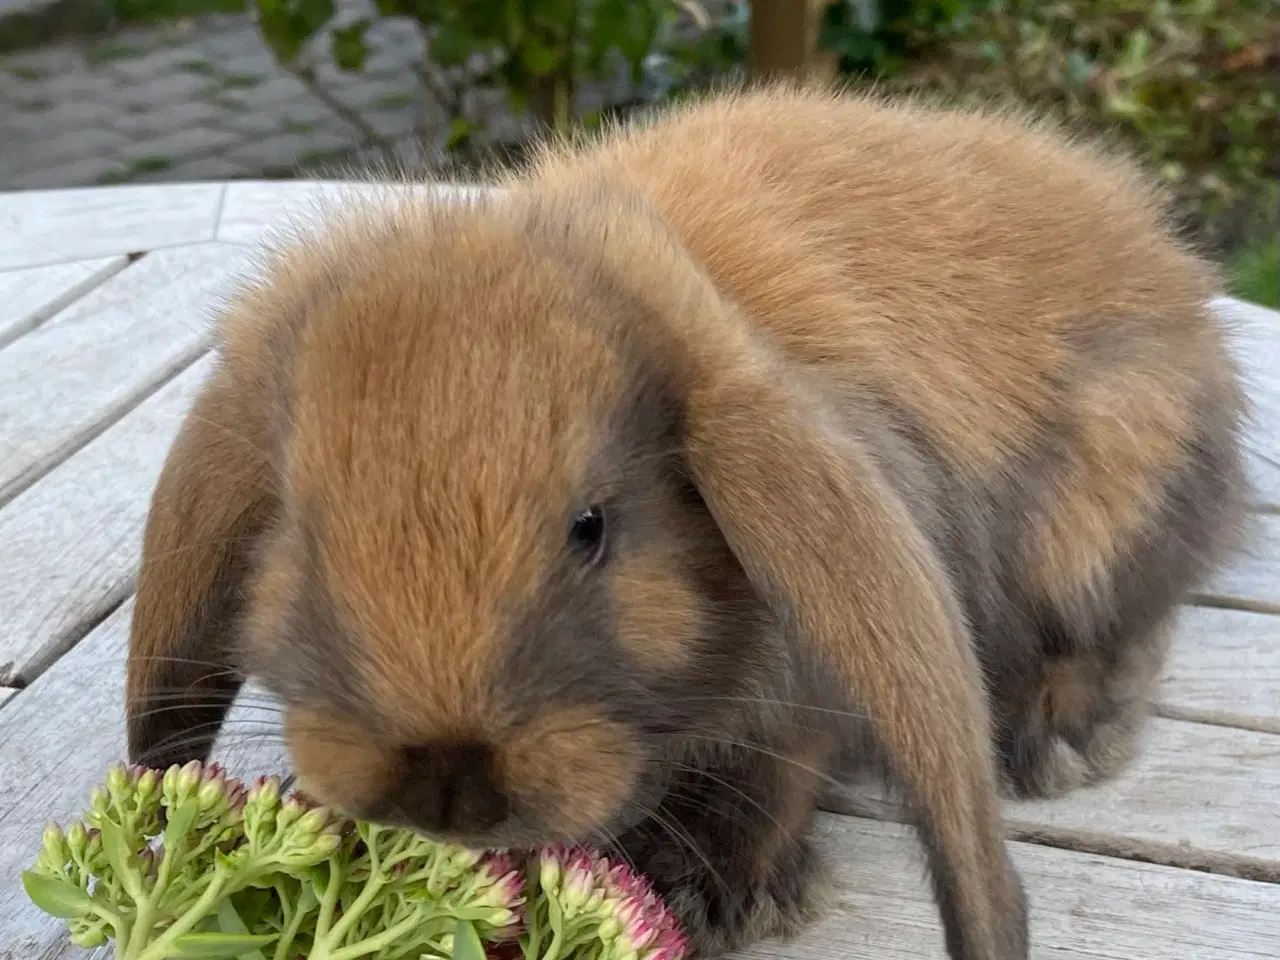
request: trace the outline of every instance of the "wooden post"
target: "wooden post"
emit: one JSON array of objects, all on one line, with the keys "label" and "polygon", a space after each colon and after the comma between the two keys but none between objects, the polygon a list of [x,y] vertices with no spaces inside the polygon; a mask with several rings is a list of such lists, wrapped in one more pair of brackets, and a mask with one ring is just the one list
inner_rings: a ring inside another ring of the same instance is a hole
[{"label": "wooden post", "polygon": [[750,8],[749,61],[753,80],[784,77],[827,83],[834,79],[837,72],[836,58],[828,52],[819,52],[817,48],[818,33],[824,11],[832,0],[752,0]]}]

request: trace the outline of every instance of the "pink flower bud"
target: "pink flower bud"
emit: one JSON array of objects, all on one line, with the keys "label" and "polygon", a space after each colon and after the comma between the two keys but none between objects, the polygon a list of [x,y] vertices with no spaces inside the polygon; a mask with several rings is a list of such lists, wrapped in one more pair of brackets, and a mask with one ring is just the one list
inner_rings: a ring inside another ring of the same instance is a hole
[{"label": "pink flower bud", "polygon": [[223,777],[219,776],[214,778],[205,780],[200,784],[197,794],[200,810],[204,812],[213,812],[225,807],[227,798],[225,790],[226,785]]},{"label": "pink flower bud", "polygon": [[199,760],[191,760],[179,770],[177,779],[178,789],[186,794],[194,791],[203,778],[203,766]]},{"label": "pink flower bud", "polygon": [[679,931],[672,929],[663,932],[653,947],[643,954],[642,960],[684,960],[688,949],[687,940]]},{"label": "pink flower bud", "polygon": [[248,801],[260,806],[264,809],[274,810],[279,803],[279,778],[273,777],[259,777],[254,783],[248,794]]},{"label": "pink flower bud", "polygon": [[541,888],[549,893],[556,891],[559,887],[562,873],[560,849],[554,847],[546,847],[540,853],[540,864],[539,881]]},{"label": "pink flower bud", "polygon": [[565,907],[571,911],[588,903],[596,890],[590,861],[584,851],[576,848],[570,852],[569,860],[564,864],[562,896]]}]

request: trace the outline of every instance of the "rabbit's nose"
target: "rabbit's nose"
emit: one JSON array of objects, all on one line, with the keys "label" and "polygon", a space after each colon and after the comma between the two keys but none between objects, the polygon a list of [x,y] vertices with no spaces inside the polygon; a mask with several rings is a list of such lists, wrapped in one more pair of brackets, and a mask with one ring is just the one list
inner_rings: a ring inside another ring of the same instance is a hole
[{"label": "rabbit's nose", "polygon": [[498,783],[493,750],[487,745],[477,742],[429,742],[403,748],[403,773],[395,799],[396,805],[422,829],[429,832],[473,834],[493,828],[507,818],[509,810],[508,799]]}]

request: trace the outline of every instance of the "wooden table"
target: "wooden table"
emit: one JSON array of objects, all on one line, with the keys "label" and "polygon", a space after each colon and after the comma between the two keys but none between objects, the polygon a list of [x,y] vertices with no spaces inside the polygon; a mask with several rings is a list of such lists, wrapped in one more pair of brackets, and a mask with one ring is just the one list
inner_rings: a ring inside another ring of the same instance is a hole
[{"label": "wooden table", "polygon": [[[0,194],[0,702],[0,959],[75,957],[55,922],[27,903],[17,875],[36,855],[42,823],[78,815],[108,761],[123,755],[123,664],[142,524],[167,446],[210,365],[210,316],[230,277],[249,266],[262,231],[308,213],[315,196],[352,189],[337,184],[237,182]],[[1031,899],[1035,957],[1194,960],[1280,957],[1280,315],[1225,300],[1216,306],[1239,322],[1236,339],[1257,399],[1251,466],[1261,498],[1253,517],[1254,549],[1187,607],[1141,761],[1119,781],[1060,802],[1009,805],[1010,831]],[[838,863],[838,908],[799,943],[761,945],[752,957],[901,959],[944,957],[919,846],[891,807],[863,797],[864,817],[824,816],[819,830]],[[234,770],[244,749],[260,759],[273,741],[271,718],[239,710],[222,748]]]}]

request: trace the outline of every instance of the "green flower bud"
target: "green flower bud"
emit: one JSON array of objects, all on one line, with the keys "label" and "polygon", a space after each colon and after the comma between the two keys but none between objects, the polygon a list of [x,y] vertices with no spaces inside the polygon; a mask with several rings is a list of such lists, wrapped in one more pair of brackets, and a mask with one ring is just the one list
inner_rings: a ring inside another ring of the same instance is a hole
[{"label": "green flower bud", "polygon": [[462,874],[472,869],[480,860],[483,854],[481,852],[461,847],[455,847],[451,853],[450,858],[450,865],[457,874]]},{"label": "green flower bud", "polygon": [[342,845],[342,835],[338,832],[330,832],[326,831],[319,836],[314,842],[313,847],[320,859],[326,859],[332,855]]},{"label": "green flower bud", "polygon": [[87,831],[83,823],[75,822],[66,833],[66,839],[71,858],[82,863],[88,839]]},{"label": "green flower bud", "polygon": [[201,812],[218,816],[228,808],[228,798],[226,790],[226,780],[220,776],[205,781],[198,787],[197,798]]},{"label": "green flower bud", "polygon": [[180,792],[188,796],[196,791],[203,778],[203,766],[199,760],[192,760],[182,767],[179,771],[177,779],[177,787]]},{"label": "green flower bud", "polygon": [[160,776],[158,772],[152,769],[144,769],[138,778],[135,790],[140,803],[145,803],[153,799],[159,794],[160,782]]},{"label": "green flower bud", "polygon": [[110,806],[110,798],[105,788],[99,785],[94,787],[91,791],[90,796],[90,810],[95,817],[100,817],[104,816],[108,813]]},{"label": "green flower bud", "polygon": [[539,878],[540,885],[543,890],[549,893],[558,889],[561,877],[560,861],[557,856],[545,853],[541,858]]},{"label": "green flower bud", "polygon": [[284,801],[277,816],[277,823],[283,829],[289,828],[306,814],[309,808],[299,800],[295,795]]},{"label": "green flower bud", "polygon": [[622,922],[615,916],[611,914],[601,923],[598,931],[598,935],[601,940],[605,942],[609,942],[617,938],[624,928]]},{"label": "green flower bud", "polygon": [[123,763],[115,762],[108,767],[105,781],[108,793],[113,797],[122,795],[130,788],[131,784],[127,769]]},{"label": "green flower bud", "polygon": [[87,833],[87,841],[84,856],[84,862],[91,867],[95,866],[103,855],[103,843],[101,831],[96,829],[90,829]]},{"label": "green flower bud", "polygon": [[65,834],[56,822],[50,822],[46,827],[43,833],[42,838],[44,853],[50,866],[54,866],[60,871],[70,858],[70,852]]},{"label": "green flower bud", "polygon": [[176,793],[179,774],[182,768],[175,764],[166,769],[162,778],[162,792],[166,799],[173,797]]},{"label": "green flower bud", "polygon": [[319,833],[327,824],[330,818],[330,811],[324,806],[307,811],[297,822],[293,832],[299,837],[309,837]]},{"label": "green flower bud", "polygon": [[91,949],[108,944],[108,938],[103,928],[100,920],[87,925],[80,921],[68,921],[69,935],[68,939],[75,945],[82,948]]}]

